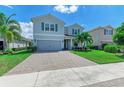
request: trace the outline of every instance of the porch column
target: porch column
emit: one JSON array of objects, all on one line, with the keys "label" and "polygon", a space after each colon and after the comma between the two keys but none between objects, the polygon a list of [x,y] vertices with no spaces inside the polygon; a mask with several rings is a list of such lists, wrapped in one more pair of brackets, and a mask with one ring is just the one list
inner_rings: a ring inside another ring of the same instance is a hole
[{"label": "porch column", "polygon": [[73,46],[72,42],[72,38],[71,40],[71,50]]}]

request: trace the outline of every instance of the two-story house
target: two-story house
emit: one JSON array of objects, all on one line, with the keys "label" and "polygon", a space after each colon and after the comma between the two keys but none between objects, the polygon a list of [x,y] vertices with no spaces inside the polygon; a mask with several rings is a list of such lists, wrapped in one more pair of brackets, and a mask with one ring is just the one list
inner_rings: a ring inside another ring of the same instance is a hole
[{"label": "two-story house", "polygon": [[68,49],[72,49],[73,45],[73,40],[75,37],[75,35],[83,31],[83,29],[79,24],[75,24],[68,26],[64,27],[65,23],[62,20],[58,18],[53,15],[49,14],[44,15],[40,16],[39,16],[32,18],[33,26],[33,33],[34,43],[37,47],[38,52],[39,51],[48,50],[59,50]]},{"label": "two-story house", "polygon": [[101,49],[103,45],[104,46],[105,44],[109,44],[113,43],[112,36],[115,32],[114,28],[112,26],[108,25],[103,27],[98,27],[90,31],[89,32],[93,39],[93,45],[98,48]]},{"label": "two-story house", "polygon": [[81,33],[82,31],[83,33],[84,28],[80,25],[76,23],[76,24],[71,25],[67,26],[65,26],[64,31],[64,36],[65,34],[64,41],[64,49],[72,49],[72,48],[74,45],[74,40],[77,34]]}]

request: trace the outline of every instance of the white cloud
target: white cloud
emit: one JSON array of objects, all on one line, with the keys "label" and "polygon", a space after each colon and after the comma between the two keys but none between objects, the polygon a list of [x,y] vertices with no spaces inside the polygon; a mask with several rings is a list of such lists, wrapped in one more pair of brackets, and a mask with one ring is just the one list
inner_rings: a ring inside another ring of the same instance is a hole
[{"label": "white cloud", "polygon": [[13,7],[9,5],[2,5],[7,7],[9,7],[7,8],[13,9]]},{"label": "white cloud", "polygon": [[32,39],[33,37],[33,23],[31,22],[28,23],[24,22],[19,22],[22,30],[22,34],[21,32],[22,36],[23,36],[27,38],[28,38]]},{"label": "white cloud", "polygon": [[74,5],[68,6],[62,5],[58,5],[54,7],[54,10],[62,13],[68,13],[66,14],[74,13],[78,10],[78,6]]}]

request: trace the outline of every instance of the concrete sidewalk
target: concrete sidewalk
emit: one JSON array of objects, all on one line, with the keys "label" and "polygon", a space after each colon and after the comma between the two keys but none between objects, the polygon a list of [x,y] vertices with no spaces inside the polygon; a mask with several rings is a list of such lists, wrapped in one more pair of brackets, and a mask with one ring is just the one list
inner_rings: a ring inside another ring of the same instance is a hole
[{"label": "concrete sidewalk", "polygon": [[[24,86],[22,87],[72,87],[87,86],[91,86],[95,84],[99,84],[97,85],[100,86],[100,83],[103,82],[112,80],[116,79],[121,78],[124,78],[124,63],[114,63],[112,64],[98,65],[83,67],[72,68],[66,69],[57,70],[45,71],[33,73],[27,74],[13,75],[0,77],[0,86],[20,87]],[[117,85],[124,82],[120,81],[123,80],[123,79],[119,80],[114,81],[115,85],[114,83],[113,86],[119,86]],[[107,82],[105,86],[111,86]]]}]

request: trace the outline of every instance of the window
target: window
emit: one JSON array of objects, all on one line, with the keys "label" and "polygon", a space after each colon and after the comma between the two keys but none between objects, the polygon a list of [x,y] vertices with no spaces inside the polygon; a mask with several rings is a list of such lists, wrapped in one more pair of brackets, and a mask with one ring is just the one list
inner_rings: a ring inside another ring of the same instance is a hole
[{"label": "window", "polygon": [[104,35],[112,35],[113,34],[113,30],[108,30],[104,29]]},{"label": "window", "polygon": [[78,29],[78,33],[80,33],[80,29]]},{"label": "window", "polygon": [[44,31],[44,23],[42,21],[41,26],[41,30]]},{"label": "window", "polygon": [[72,34],[74,34],[74,29],[72,29]]},{"label": "window", "polygon": [[80,33],[80,29],[72,29],[72,35],[78,35],[76,34]]},{"label": "window", "polygon": [[35,38],[34,40],[35,44],[37,40]]},{"label": "window", "polygon": [[50,26],[50,30],[53,31],[54,31],[54,24],[51,24]]},{"label": "window", "polygon": [[75,34],[77,34],[77,29],[75,29]]},{"label": "window", "polygon": [[45,24],[45,30],[48,31],[49,31],[49,24]]},{"label": "window", "polygon": [[106,35],[106,29],[104,29],[104,35]]},{"label": "window", "polygon": [[57,33],[58,29],[58,24],[55,24],[55,30]]},{"label": "window", "polygon": [[111,36],[112,34],[113,36],[113,30],[109,30]]}]

